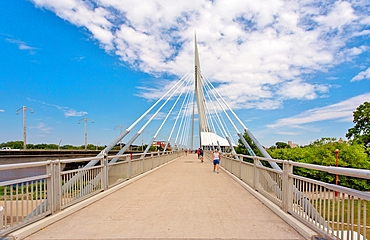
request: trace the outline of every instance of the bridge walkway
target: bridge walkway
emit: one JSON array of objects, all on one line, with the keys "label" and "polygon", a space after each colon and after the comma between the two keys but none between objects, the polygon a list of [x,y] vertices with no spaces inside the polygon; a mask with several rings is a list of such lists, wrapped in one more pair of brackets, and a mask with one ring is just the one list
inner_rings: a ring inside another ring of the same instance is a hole
[{"label": "bridge walkway", "polygon": [[211,162],[207,160],[203,163],[198,160],[196,154],[188,154],[179,158],[117,190],[101,199],[42,229],[27,237],[28,240],[52,239],[192,239],[286,239],[294,240],[305,239],[300,234],[246,190],[225,172],[221,170],[219,174],[212,171],[213,166]]}]

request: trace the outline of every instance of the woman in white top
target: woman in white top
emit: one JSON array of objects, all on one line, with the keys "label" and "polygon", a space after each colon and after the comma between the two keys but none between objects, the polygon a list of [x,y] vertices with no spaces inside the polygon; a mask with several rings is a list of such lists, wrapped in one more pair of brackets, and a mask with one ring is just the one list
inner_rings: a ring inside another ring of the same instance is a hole
[{"label": "woman in white top", "polygon": [[219,154],[218,150],[217,148],[213,154],[213,161],[214,167],[213,172],[215,172],[219,173],[220,156],[220,152]]}]

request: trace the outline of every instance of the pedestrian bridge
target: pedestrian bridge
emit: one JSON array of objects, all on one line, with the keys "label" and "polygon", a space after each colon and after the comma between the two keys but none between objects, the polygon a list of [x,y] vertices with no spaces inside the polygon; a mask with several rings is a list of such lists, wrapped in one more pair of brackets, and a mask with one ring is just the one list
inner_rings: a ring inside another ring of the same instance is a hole
[{"label": "pedestrian bridge", "polygon": [[[123,155],[114,163],[108,163],[113,157],[105,155],[93,158],[101,163],[93,167],[64,171],[61,167],[64,163],[74,161],[86,162],[93,159],[80,159],[60,160],[23,164],[0,165],[0,170],[23,167],[45,166],[47,174],[25,179],[16,179],[0,183],[2,194],[0,217],[0,237],[11,239],[194,239],[327,239],[333,238],[344,239],[366,239],[369,194],[358,191],[293,175],[293,167],[302,167],[357,177],[368,178],[370,174],[368,170],[360,170],[325,167],[279,160],[268,159],[282,165],[283,171],[278,171],[259,164],[267,159],[256,157],[223,155],[221,162],[222,169],[219,174],[212,171],[211,153],[206,151],[204,164],[197,159],[198,155],[182,152],[152,153],[146,156],[140,155]],[[246,162],[249,158],[253,163]]]}]

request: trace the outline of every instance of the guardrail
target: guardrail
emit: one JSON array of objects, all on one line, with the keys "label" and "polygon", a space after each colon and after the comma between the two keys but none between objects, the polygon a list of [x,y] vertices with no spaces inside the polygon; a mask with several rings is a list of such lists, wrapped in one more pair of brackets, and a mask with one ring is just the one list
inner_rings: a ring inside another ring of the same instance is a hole
[{"label": "guardrail", "polygon": [[[329,173],[364,179],[370,179],[370,170],[354,169],[338,167],[328,167],[285,160],[271,159],[241,155],[232,156],[223,153],[220,165],[225,169],[267,198],[282,209],[317,232],[334,239],[355,239],[362,240],[367,239],[370,233],[370,225],[367,218],[370,218],[370,194],[353,189],[323,182],[318,181],[293,174],[293,168],[297,167],[316,170]],[[277,163],[282,166],[282,170],[280,171],[265,167],[260,163],[264,161],[272,161]],[[211,159],[211,154],[207,152],[207,157]],[[243,161],[247,159],[251,160],[254,163]]]},{"label": "guardrail", "polygon": [[[0,238],[9,233],[64,209],[81,201],[141,174],[167,163],[184,154],[182,151],[180,152],[162,152],[146,154],[131,154],[95,157],[61,160],[16,164],[0,165],[0,172],[22,168],[24,169],[37,167],[41,167],[45,168],[45,174],[35,176],[31,177],[0,182]],[[76,162],[82,165],[91,160],[97,160],[101,163],[89,168],[82,167],[74,170],[63,171],[63,166],[67,163]],[[114,158],[118,158],[117,162],[109,164],[109,161]]]}]

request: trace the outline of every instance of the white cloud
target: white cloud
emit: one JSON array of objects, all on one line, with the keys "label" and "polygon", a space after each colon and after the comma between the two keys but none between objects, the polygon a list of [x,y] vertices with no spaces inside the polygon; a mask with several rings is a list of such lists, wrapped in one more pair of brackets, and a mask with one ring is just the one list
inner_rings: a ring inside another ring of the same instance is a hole
[{"label": "white cloud", "polygon": [[370,79],[370,66],[367,70],[363,71],[362,71],[356,75],[356,76],[351,79],[351,82],[358,81],[360,81],[364,79]]},{"label": "white cloud", "polygon": [[57,109],[63,112],[64,116],[67,117],[73,117],[78,116],[76,117],[87,115],[88,113],[89,112],[81,111],[77,111],[68,107],[58,105],[54,104],[52,104],[37,100],[33,99],[27,97],[26,99],[29,101],[41,104],[42,105],[45,107],[49,107]]},{"label": "white cloud", "polygon": [[[329,92],[330,86],[323,84],[311,83],[307,76],[318,71],[326,71],[337,64],[350,61],[369,49],[364,46],[345,47],[352,37],[368,35],[365,29],[368,25],[369,19],[366,9],[366,0],[360,0],[355,2],[339,1],[321,3],[313,0],[303,1],[294,0],[289,2],[278,0],[264,1],[222,0],[218,1],[198,0],[181,1],[174,4],[164,0],[153,1],[117,0],[84,1],[80,0],[32,0],[36,6],[46,8],[54,12],[60,17],[80,27],[86,28],[105,50],[116,54],[125,62],[135,69],[158,76],[164,73],[173,74],[180,77],[193,68],[194,54],[193,35],[197,31],[202,72],[214,82],[220,83],[222,87],[220,91],[225,98],[239,108],[257,107],[263,109],[273,109],[281,107],[286,99],[298,99],[311,100],[321,97]],[[164,93],[166,89],[155,87],[152,94],[144,89],[140,96],[150,99]]]},{"label": "white cloud", "polygon": [[39,49],[34,47],[28,46],[30,45],[25,42],[20,40],[19,40],[11,38],[6,38],[5,40],[10,43],[18,45],[19,50],[23,50],[27,51],[31,54],[35,54],[35,50]]},{"label": "white cloud", "polygon": [[274,124],[268,125],[269,128],[277,128],[287,126],[292,127],[303,128],[305,124],[322,121],[329,120],[344,121],[351,122],[353,113],[359,105],[370,99],[370,93],[366,93],[343,101],[335,104],[330,105],[320,108],[316,108],[308,110],[298,115],[287,118],[277,120]]},{"label": "white cloud", "polygon": [[65,118],[66,117],[70,117],[83,116],[88,114],[88,112],[82,111],[79,112],[73,109],[71,109],[64,111]]},{"label": "white cloud", "polygon": [[51,127],[46,127],[44,123],[40,122],[36,125],[38,126],[30,126],[31,129],[36,129],[40,132],[45,133],[50,133],[53,128]]}]

